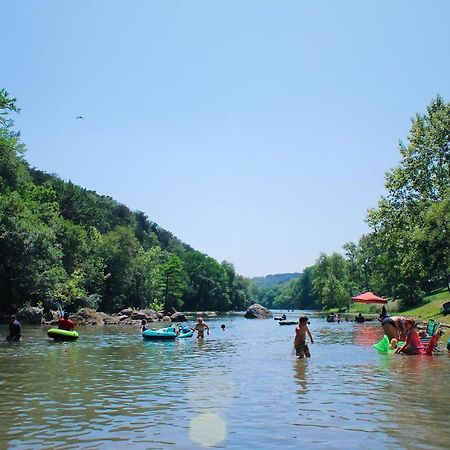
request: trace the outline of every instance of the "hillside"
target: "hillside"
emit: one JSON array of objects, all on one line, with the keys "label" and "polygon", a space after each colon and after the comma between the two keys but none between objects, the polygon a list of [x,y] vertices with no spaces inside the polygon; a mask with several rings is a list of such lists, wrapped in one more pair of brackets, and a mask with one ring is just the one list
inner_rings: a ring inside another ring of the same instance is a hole
[{"label": "hillside", "polygon": [[232,264],[225,261],[221,263],[191,247],[147,217],[143,211],[135,211],[107,196],[101,195],[41,170],[30,168],[24,157],[25,148],[8,115],[18,111],[13,100],[4,90],[0,90],[0,313],[12,313],[23,306],[41,306],[47,309],[61,307],[70,311],[83,307],[98,308],[108,313],[127,307],[146,308],[169,310],[173,307],[194,310],[227,310],[244,309],[250,302],[250,281],[237,274]]},{"label": "hillside", "polygon": [[251,281],[257,286],[263,288],[271,288],[283,284],[292,280],[300,277],[302,273],[284,273],[282,274],[272,274],[264,276],[256,277],[251,278]]}]

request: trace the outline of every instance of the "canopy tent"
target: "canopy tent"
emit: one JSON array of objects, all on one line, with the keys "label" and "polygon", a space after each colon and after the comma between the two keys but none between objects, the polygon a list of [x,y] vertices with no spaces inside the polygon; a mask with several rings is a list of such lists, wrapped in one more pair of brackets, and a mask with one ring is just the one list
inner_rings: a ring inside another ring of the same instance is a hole
[{"label": "canopy tent", "polygon": [[353,302],[356,302],[362,303],[377,304],[386,304],[387,300],[377,296],[373,293],[369,291],[351,298]]}]

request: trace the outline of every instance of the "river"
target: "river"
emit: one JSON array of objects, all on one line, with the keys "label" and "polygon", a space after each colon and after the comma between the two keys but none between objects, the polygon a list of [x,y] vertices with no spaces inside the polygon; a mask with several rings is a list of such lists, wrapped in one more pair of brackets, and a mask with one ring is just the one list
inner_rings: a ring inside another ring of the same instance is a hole
[{"label": "river", "polygon": [[[450,358],[446,350],[436,357],[414,357],[378,354],[370,345],[381,338],[382,330],[378,323],[328,323],[320,317],[311,317],[310,327],[315,339],[310,360],[296,360],[292,346],[294,326],[279,326],[275,320],[247,320],[234,314],[207,321],[212,329],[204,342],[194,338],[165,342],[144,342],[136,329],[128,326],[84,327],[79,329],[80,337],[76,342],[58,343],[47,340],[46,327],[23,326],[21,343],[0,342],[0,448],[10,449],[119,449],[128,447],[139,449],[168,449],[224,448],[237,449],[310,448],[345,449],[399,448],[447,449],[450,441]],[[6,335],[6,326],[1,326],[0,333]],[[288,318],[298,317],[298,313],[289,313]],[[222,323],[226,324],[226,332],[219,329]]]}]

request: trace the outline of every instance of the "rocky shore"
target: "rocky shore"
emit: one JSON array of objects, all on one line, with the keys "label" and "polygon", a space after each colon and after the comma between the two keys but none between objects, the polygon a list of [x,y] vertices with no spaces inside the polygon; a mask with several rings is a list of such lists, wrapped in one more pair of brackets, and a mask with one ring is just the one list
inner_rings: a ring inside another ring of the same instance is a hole
[{"label": "rocky shore", "polygon": [[[86,308],[84,308],[70,315],[71,320],[78,326],[89,325],[138,325],[144,319],[148,322],[184,322],[188,320],[182,312],[174,311],[170,314],[163,314],[150,309],[146,309],[138,310],[130,308],[123,309],[117,313],[109,314]],[[23,308],[16,312],[16,316],[20,323],[24,324],[37,325],[43,324],[51,326],[56,325],[61,312],[52,310],[45,313],[42,308],[34,307]],[[0,318],[0,323],[7,323],[9,316],[3,314]]]}]

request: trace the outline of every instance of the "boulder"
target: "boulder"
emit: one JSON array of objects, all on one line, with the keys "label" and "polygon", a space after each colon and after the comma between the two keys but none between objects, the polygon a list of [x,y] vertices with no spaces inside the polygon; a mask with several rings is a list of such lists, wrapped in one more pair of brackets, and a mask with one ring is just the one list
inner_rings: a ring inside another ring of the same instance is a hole
[{"label": "boulder", "polygon": [[71,314],[69,318],[71,320],[75,323],[74,324],[78,326],[81,325],[92,324],[81,315],[79,314]]},{"label": "boulder", "polygon": [[121,320],[127,320],[128,318],[128,316],[120,316],[114,315],[116,316],[108,316],[103,319],[103,324],[106,325],[115,325],[119,324],[122,317],[125,318]]},{"label": "boulder", "polygon": [[182,313],[180,312],[176,312],[170,316],[171,321],[174,322],[186,322],[187,320],[186,316]]},{"label": "boulder", "polygon": [[126,315],[115,315],[111,317],[117,318],[118,322],[122,322],[129,319],[130,318]]},{"label": "boulder", "polygon": [[163,316],[161,320],[165,322],[171,322],[171,320],[170,316]]},{"label": "boulder", "polygon": [[148,309],[144,309],[140,311],[140,312],[144,314],[147,321],[150,322],[158,321],[159,319],[157,312],[153,311],[155,310]]},{"label": "boulder", "polygon": [[133,320],[140,320],[147,319],[147,318],[146,314],[142,311],[135,311],[131,314],[130,318]]},{"label": "boulder", "polygon": [[107,314],[90,309],[86,308],[82,308],[77,313],[70,317],[73,321],[80,324],[83,322],[87,324],[99,325],[103,325],[105,317],[109,317]]},{"label": "boulder", "polygon": [[126,309],[122,309],[119,313],[121,315],[131,316],[132,314],[136,312],[136,311],[130,308],[124,308]]},{"label": "boulder", "polygon": [[266,308],[259,304],[252,304],[247,310],[244,316],[246,318],[251,319],[255,318],[257,319],[272,318],[273,314]]},{"label": "boulder", "polygon": [[43,315],[43,309],[36,307],[27,307],[20,309],[17,313],[17,318],[21,323],[35,325],[39,325],[42,323]]}]

